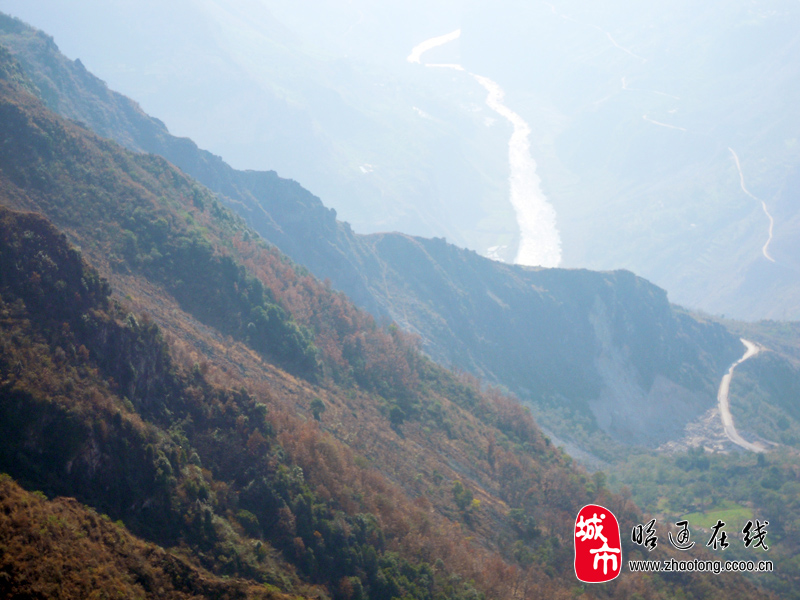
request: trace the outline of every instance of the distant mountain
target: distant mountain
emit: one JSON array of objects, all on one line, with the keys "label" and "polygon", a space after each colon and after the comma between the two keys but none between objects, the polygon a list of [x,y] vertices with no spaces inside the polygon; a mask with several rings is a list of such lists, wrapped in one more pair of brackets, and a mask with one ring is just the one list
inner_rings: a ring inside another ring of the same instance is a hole
[{"label": "distant mountain", "polygon": [[794,107],[800,100],[800,66],[796,58],[800,49],[800,6],[791,0],[667,1],[652,5],[626,0],[589,4],[568,0],[530,2],[511,0],[501,3],[472,3],[464,18],[461,52],[464,67],[497,78],[507,91],[507,100],[537,130],[536,155],[545,191],[557,208],[563,241],[564,265],[600,269],[623,266],[669,290],[672,299],[680,304],[741,319],[800,320],[800,246],[797,183],[800,170],[799,119]]},{"label": "distant mountain", "polygon": [[[431,363],[397,327],[383,326],[270,246],[207,190],[158,156],[132,153],[47,110],[29,90],[36,88],[6,51],[0,55],[0,464],[2,563],[1,590],[11,596],[54,594],[54,572],[67,579],[58,590],[64,597],[82,597],[88,589],[149,597],[372,599],[395,598],[467,600],[527,596],[563,598],[573,595],[572,547],[574,516],[582,505],[599,501],[619,515],[624,530],[644,518],[627,498],[609,492],[602,476],[590,477],[545,438],[516,401]],[[628,597],[629,585],[658,600],[686,592],[710,598],[756,598],[763,594],[742,579],[695,574],[675,580],[631,573],[602,589],[604,597]],[[627,557],[643,557],[644,551],[622,539]]]},{"label": "distant mountain", "polygon": [[172,137],[162,123],[145,115],[134,102],[109,90],[80,65],[60,55],[50,38],[6,17],[0,42],[12,49],[50,107],[135,150],[160,154],[212,189],[265,238],[321,279],[326,279],[378,318],[387,317],[422,338],[424,350],[438,362],[465,370],[508,389],[541,409],[544,424],[569,437],[579,436],[574,427],[563,422],[577,419],[589,431],[602,430],[621,442],[656,446],[680,434],[685,424],[714,405],[719,377],[742,352],[738,339],[720,327],[671,307],[664,291],[627,272],[599,273],[577,270],[539,270],[496,263],[444,242],[396,234],[357,235],[309,192],[272,172],[236,171],[189,140]]},{"label": "distant mountain", "polygon": [[[69,57],[82,57],[92,70],[186,135],[238,167],[275,169],[320,196],[360,233],[395,231],[447,239],[457,245],[512,262],[521,232],[509,199],[509,123],[486,104],[487,92],[470,74],[489,77],[505,92],[505,105],[529,125],[531,151],[543,192],[556,210],[564,267],[599,270],[628,269],[668,290],[674,303],[739,319],[800,319],[800,278],[797,197],[800,158],[796,105],[800,100],[797,56],[800,7],[792,0],[668,0],[649,7],[633,0],[614,0],[592,5],[572,0],[480,2],[313,2],[243,1],[235,4],[184,0],[166,10],[155,0],[133,4],[115,1],[2,0],[1,7],[56,35]],[[464,71],[407,63],[406,58],[417,43],[461,28],[461,38],[426,54],[422,63],[460,63]]]},{"label": "distant mountain", "polygon": [[[88,42],[87,52],[77,51],[94,73],[100,65],[90,55],[89,48],[106,47],[99,63],[131,74],[146,62],[148,75],[136,76],[132,86],[112,86],[137,99],[150,113],[161,116],[175,132],[180,130],[239,168],[271,167],[322,195],[359,231],[397,230],[427,236],[444,235],[460,245],[478,249],[514,244],[517,234],[513,211],[507,200],[507,127],[486,128],[472,106],[483,104],[484,90],[472,82],[457,86],[473,96],[466,100],[451,95],[452,83],[405,61],[412,46],[454,20],[448,3],[394,3],[383,8],[392,14],[393,26],[389,32],[373,19],[367,6],[350,5],[342,16],[342,4],[314,2],[306,6],[245,0],[236,4],[182,0],[166,9],[161,1],[142,0],[134,6],[119,2],[82,1],[67,5],[40,0],[36,7],[24,4],[13,6],[6,1],[0,9],[33,20],[29,8],[48,18],[37,26],[56,34],[62,19],[69,19],[75,26],[57,34],[60,45]],[[283,22],[287,19],[302,23],[304,10],[329,16],[318,32],[299,34]],[[353,46],[333,51],[328,45],[333,31],[345,34],[351,28]],[[388,63],[377,60],[376,43],[391,44],[395,60]],[[476,142],[466,149],[461,143],[459,129],[465,127],[476,132]],[[151,84],[156,81],[168,88],[177,105],[165,100]],[[114,53],[124,39],[138,50]],[[371,38],[366,47],[360,40],[365,32]]]}]

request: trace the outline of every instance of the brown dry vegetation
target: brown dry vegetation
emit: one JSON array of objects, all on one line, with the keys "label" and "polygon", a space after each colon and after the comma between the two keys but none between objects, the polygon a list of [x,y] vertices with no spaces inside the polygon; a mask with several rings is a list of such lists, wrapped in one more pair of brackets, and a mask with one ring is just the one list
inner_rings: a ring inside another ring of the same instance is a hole
[{"label": "brown dry vegetation", "polygon": [[[23,410],[15,427],[28,437],[16,440],[9,426],[1,465],[26,485],[69,494],[122,520],[140,536],[177,549],[212,573],[234,577],[225,593],[248,593],[239,580],[266,583],[303,595],[321,594],[348,600],[361,597],[460,598],[674,597],[757,597],[752,586],[701,576],[675,580],[629,574],[606,586],[578,589],[572,571],[572,522],[581,505],[598,501],[615,511],[624,529],[643,517],[627,497],[614,495],[552,447],[518,403],[494,390],[482,390],[474,379],[436,367],[396,327],[384,327],[263,243],[208,193],[160,158],[130,154],[47,112],[31,95],[0,81],[0,133],[7,142],[0,150],[0,201],[15,208],[39,211],[62,230],[118,294],[110,301],[90,267],[70,279],[58,257],[80,260],[42,219],[5,212],[7,251],[20,254],[3,278],[3,403]],[[53,569],[71,566],[70,543],[79,557],[94,544],[107,544],[96,560],[118,565],[130,545],[147,556],[172,557],[94,516],[72,501],[30,501],[44,515],[76,511]],[[17,547],[8,555],[27,586],[52,585],[53,579],[34,568],[32,559],[47,549],[33,533],[40,521],[3,520]],[[89,279],[101,287],[83,306],[58,305],[58,320],[35,300],[65,290],[74,293]],[[95,581],[96,588],[139,591],[124,564]],[[51,427],[70,438],[62,456],[46,457]],[[315,397],[326,407],[318,422],[311,410]],[[83,522],[98,530],[81,546]],[[20,499],[29,497],[6,481],[2,484]],[[130,478],[110,495],[108,489],[124,475]],[[153,581],[169,583],[153,565]],[[217,583],[196,593],[213,597]],[[76,579],[92,581],[89,566]],[[143,589],[145,595],[158,596],[157,588]],[[30,239],[33,256],[23,253]]]},{"label": "brown dry vegetation", "polygon": [[146,543],[132,536],[120,522],[116,523],[70,498],[47,499],[41,492],[26,492],[6,475],[0,476],[0,595],[8,597],[80,599],[97,598],[138,598],[155,597],[181,600],[195,598],[288,600],[289,596],[240,580],[222,580],[155,545]]}]

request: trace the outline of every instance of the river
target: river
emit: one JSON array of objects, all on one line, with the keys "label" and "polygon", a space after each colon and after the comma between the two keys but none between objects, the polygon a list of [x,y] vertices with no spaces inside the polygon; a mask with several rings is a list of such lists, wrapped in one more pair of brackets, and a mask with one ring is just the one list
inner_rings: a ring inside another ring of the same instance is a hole
[{"label": "river", "polygon": [[[487,91],[486,106],[509,122],[513,129],[508,145],[509,177],[509,200],[514,210],[520,236],[518,250],[514,260],[517,265],[556,267],[561,263],[561,240],[557,225],[557,212],[541,190],[541,180],[537,172],[537,164],[530,153],[530,140],[531,128],[523,118],[504,104],[504,91],[496,82],[484,76],[466,73]],[[428,39],[414,47],[407,58],[407,62],[423,64],[422,57],[427,51],[458,39],[462,33],[460,29],[447,34]],[[426,67],[451,69],[466,72],[460,64],[424,63]]]}]

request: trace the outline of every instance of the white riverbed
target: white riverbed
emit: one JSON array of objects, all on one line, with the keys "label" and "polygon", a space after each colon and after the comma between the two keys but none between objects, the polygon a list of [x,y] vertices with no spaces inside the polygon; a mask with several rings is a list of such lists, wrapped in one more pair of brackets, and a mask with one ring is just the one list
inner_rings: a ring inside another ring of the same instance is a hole
[{"label": "white riverbed", "polygon": [[[504,92],[498,84],[489,78],[469,73],[487,92],[486,105],[509,122],[514,129],[509,142],[509,199],[514,210],[520,234],[519,246],[514,262],[518,264],[532,266],[557,267],[561,261],[561,241],[557,226],[556,211],[541,190],[541,180],[537,173],[537,165],[530,152],[530,126],[522,117],[504,104]],[[458,39],[462,33],[460,29],[447,34],[431,38],[415,46],[407,58],[409,62],[422,64],[422,57],[425,52]],[[451,69],[458,71],[465,71],[460,64],[425,63],[426,67]]]}]

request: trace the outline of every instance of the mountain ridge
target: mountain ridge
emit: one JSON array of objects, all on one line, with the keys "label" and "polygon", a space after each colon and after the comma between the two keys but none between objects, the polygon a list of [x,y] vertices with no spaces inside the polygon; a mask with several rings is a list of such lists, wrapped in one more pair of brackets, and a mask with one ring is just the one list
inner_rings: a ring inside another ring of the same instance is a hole
[{"label": "mountain ridge", "polygon": [[[418,352],[412,339],[390,324],[384,326],[263,241],[210,192],[157,156],[132,153],[54,114],[16,82],[0,81],[0,196],[5,206],[38,214],[1,209],[1,365],[0,467],[30,488],[77,496],[81,503],[104,508],[149,541],[158,541],[214,574],[254,582],[257,590],[339,600],[400,597],[468,600],[536,596],[573,597],[571,547],[574,514],[584,503],[601,502],[616,513],[626,529],[644,518],[626,496],[609,492],[602,476],[588,476],[542,435],[527,412],[514,400],[464,374],[445,371]],[[733,590],[723,588],[712,575],[694,574],[677,581],[632,574],[596,591],[597,597],[625,597],[638,592],[662,599],[688,589],[708,597],[752,597],[760,592],[736,577]],[[643,550],[624,540],[626,556],[643,556]],[[22,521],[15,530],[29,536],[30,526]],[[14,591],[27,582],[13,579]],[[623,274],[633,285],[642,280]]]},{"label": "mountain ridge", "polygon": [[[201,150],[190,140],[171,137],[163,123],[146,116],[135,103],[111,91],[78,65],[56,53],[47,36],[27,30],[24,34],[12,34],[17,54],[40,87],[52,89],[50,106],[73,119],[87,122],[98,133],[112,137],[130,149],[160,154],[212,189],[266,239],[321,279],[326,279],[378,318],[389,318],[423,339],[423,349],[440,363],[467,370],[496,384],[503,385],[526,401],[541,404],[565,403],[579,408],[597,428],[595,411],[588,410],[589,401],[614,397],[615,377],[629,378],[626,395],[646,399],[658,374],[678,385],[669,389],[684,397],[684,411],[669,410],[637,424],[631,415],[621,415],[619,426],[604,422],[603,430],[620,440],[657,445],[714,403],[716,380],[739,352],[739,341],[712,323],[705,324],[668,306],[665,292],[642,281],[621,287],[634,296],[603,297],[603,290],[630,279],[622,273],[592,274],[587,271],[544,271],[494,263],[472,252],[458,249],[443,242],[399,234],[357,235],[318,199],[295,182],[283,180],[273,172],[235,171],[218,157]],[[602,346],[592,321],[612,319],[610,344],[628,347],[635,341],[624,333],[634,327],[652,337],[616,357],[615,361],[629,364],[622,372],[605,369],[603,377],[594,361]],[[670,347],[683,333],[704,341],[683,364],[656,365],[681,353]],[[583,296],[594,293],[601,304],[581,305],[568,298],[573,295]],[[659,322],[660,331],[647,327],[647,318],[634,313],[648,304],[649,316]],[[536,342],[543,334],[561,345],[549,352]],[[558,305],[565,302],[578,309],[568,319]],[[584,287],[581,277],[597,281]],[[663,426],[656,431],[647,424]],[[545,310],[531,311],[533,305]]]},{"label": "mountain ridge", "polygon": [[[369,357],[355,346],[348,351],[357,378],[359,359],[386,376],[357,387],[346,377],[341,389],[328,377],[323,388],[284,372],[252,351],[250,339],[237,344],[228,336],[196,330],[199,345],[181,333],[198,327],[150,270],[130,256],[128,272],[108,257],[113,240],[98,234],[100,224],[108,228],[124,201],[138,203],[143,214],[160,214],[169,228],[185,218],[176,208],[186,177],[155,157],[128,155],[115,146],[37,109],[32,97],[16,96],[1,82],[4,137],[14,130],[16,156],[0,156],[1,193],[7,203],[10,170],[19,187],[17,197],[61,220],[93,261],[153,317],[131,315],[107,296],[111,289],[66,244],[66,238],[40,216],[3,210],[4,375],[2,469],[49,493],[77,495],[82,502],[105,508],[140,534],[164,544],[186,543],[194,559],[220,575],[235,575],[311,596],[349,598],[355,594],[379,597],[441,593],[453,598],[474,597],[472,580],[509,573],[524,579],[540,577],[504,563],[484,521],[502,518],[506,508],[489,467],[471,468],[473,479],[461,478],[486,500],[481,513],[460,513],[446,486],[413,503],[408,495],[414,484],[404,436],[419,436],[413,422],[433,410],[451,429],[426,435],[447,440],[441,450],[449,461],[467,451],[465,425],[487,427],[446,399],[467,395],[488,416],[513,402],[489,398],[430,367],[428,386],[451,386],[422,394],[417,382],[394,380],[392,374],[402,367],[403,355],[385,356],[396,337],[356,326],[356,345],[385,344]],[[582,485],[579,473],[566,477],[564,458],[545,444],[529,417],[519,411],[507,432],[528,445],[520,456],[530,468],[533,453],[549,457],[553,477],[569,486]],[[354,429],[372,433],[355,446],[384,468],[385,476],[317,426],[308,408],[320,396],[334,432],[343,437]],[[237,224],[237,218],[212,204],[213,196],[202,191],[207,207],[193,214],[206,217],[211,242],[234,242],[221,232]],[[384,399],[367,389],[374,385],[406,406],[407,432],[398,436],[402,422],[388,428]],[[464,584],[448,582],[442,565],[435,572],[415,558],[419,552],[453,562],[452,568],[467,575]],[[90,280],[99,290],[88,306],[70,302],[72,289],[80,290]],[[470,546],[452,519],[469,521],[482,542]],[[36,304],[35,298],[61,298],[70,316]],[[508,596],[507,583],[485,579],[487,594]],[[432,453],[426,459],[443,478],[455,472]],[[101,161],[128,161],[129,172],[103,170]],[[294,268],[281,261],[274,263],[285,286]],[[72,277],[62,263],[61,255],[81,267]],[[259,281],[268,281],[265,262],[260,260]],[[225,271],[225,263],[210,262],[209,271]],[[325,293],[322,285],[306,279],[302,284]],[[88,202],[82,189],[103,198]],[[149,196],[148,187],[171,196]],[[152,297],[146,296],[148,279],[154,283]],[[462,540],[464,549],[445,540]]]}]

